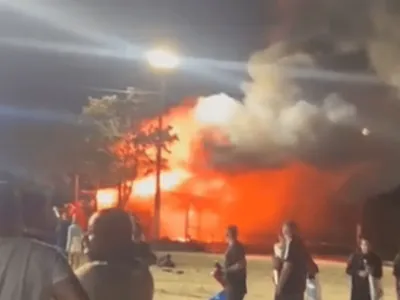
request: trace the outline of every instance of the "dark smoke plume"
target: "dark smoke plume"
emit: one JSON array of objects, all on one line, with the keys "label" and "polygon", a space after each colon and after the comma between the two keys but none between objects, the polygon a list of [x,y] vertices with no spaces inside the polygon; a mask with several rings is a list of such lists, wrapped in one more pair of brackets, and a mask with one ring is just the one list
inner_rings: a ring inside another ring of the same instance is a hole
[{"label": "dark smoke plume", "polygon": [[[284,37],[264,50],[256,53],[250,58],[248,69],[251,81],[243,86],[245,96],[240,103],[233,101],[229,116],[211,125],[222,131],[229,138],[230,146],[207,142],[213,151],[215,165],[220,168],[235,165],[264,167],[280,167],[298,160],[311,164],[319,168],[332,169],[345,166],[365,163],[373,166],[373,176],[369,173],[355,179],[356,185],[348,184],[356,193],[358,197],[388,189],[399,183],[400,162],[397,158],[400,148],[400,139],[396,136],[400,126],[400,108],[394,90],[400,86],[400,7],[395,0],[378,1],[360,0],[303,0],[298,15],[292,17],[292,24]],[[349,54],[362,57],[365,64],[358,73],[333,70],[338,64],[334,62]],[[354,85],[348,89],[332,84],[334,80],[343,85]],[[331,69],[327,69],[323,63],[330,60]]]}]

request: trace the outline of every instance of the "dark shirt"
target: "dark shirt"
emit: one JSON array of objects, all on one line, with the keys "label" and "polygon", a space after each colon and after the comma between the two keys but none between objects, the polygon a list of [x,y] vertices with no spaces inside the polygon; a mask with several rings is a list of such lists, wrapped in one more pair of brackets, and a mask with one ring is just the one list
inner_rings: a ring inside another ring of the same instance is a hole
[{"label": "dark shirt", "polygon": [[308,268],[309,256],[308,252],[302,241],[298,238],[294,238],[285,245],[284,253],[283,258],[284,263],[291,263],[291,269],[287,279],[285,283],[282,287],[282,293],[287,294],[293,294],[304,293],[306,286],[306,281],[308,272]]},{"label": "dark shirt", "polygon": [[70,225],[70,222],[66,220],[60,220],[59,222],[56,230],[57,234],[57,246],[63,250],[65,250],[67,241],[68,230]]},{"label": "dark shirt", "polygon": [[400,253],[398,254],[397,254],[394,260],[393,265],[393,275],[398,279],[400,279]]},{"label": "dark shirt", "polygon": [[371,299],[370,294],[370,290],[369,281],[368,277],[362,277],[357,274],[361,271],[365,271],[367,264],[372,270],[372,276],[378,279],[382,278],[382,262],[378,255],[371,252],[367,254],[363,254],[358,252],[351,255],[349,259],[347,264],[346,273],[351,276],[351,281],[352,285],[351,292],[351,300],[366,299]]},{"label": "dark shirt", "polygon": [[[226,286],[228,289],[233,290],[239,293],[243,293],[243,294],[247,293],[247,288],[246,281],[247,273],[246,268],[233,271],[225,272],[225,276]],[[245,251],[243,245],[238,241],[231,244],[228,248],[225,254],[225,270],[239,262],[245,260]]]},{"label": "dark shirt", "polygon": [[396,280],[396,289],[397,295],[400,295],[400,253],[398,254],[397,254],[394,260],[393,265],[393,275],[395,276]]},{"label": "dark shirt", "polygon": [[150,266],[156,264],[157,260],[156,256],[151,249],[149,244],[143,241],[139,241],[141,242],[134,242],[133,245],[134,256],[139,260],[145,263],[146,265]]}]

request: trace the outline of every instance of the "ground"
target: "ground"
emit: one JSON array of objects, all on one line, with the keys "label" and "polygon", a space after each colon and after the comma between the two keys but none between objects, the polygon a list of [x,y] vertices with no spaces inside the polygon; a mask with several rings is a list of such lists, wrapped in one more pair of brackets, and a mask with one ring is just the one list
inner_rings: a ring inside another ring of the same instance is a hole
[{"label": "ground", "polygon": [[[173,273],[168,273],[156,268],[152,270],[154,275],[156,292],[155,296],[155,300],[201,299],[206,300],[221,289],[210,275],[215,261],[222,261],[222,257],[217,255],[193,253],[173,253],[172,256],[178,267]],[[270,259],[266,257],[255,257],[248,257],[248,294],[245,300],[266,300],[273,299],[273,287],[271,277],[271,266]],[[349,282],[347,277],[344,272],[344,263],[319,260],[320,272],[320,280],[322,287],[322,300],[344,300],[349,299]],[[390,268],[385,268],[383,282],[385,295],[385,299],[395,299],[394,288],[394,283]],[[183,271],[183,274],[178,274],[178,270]]]}]

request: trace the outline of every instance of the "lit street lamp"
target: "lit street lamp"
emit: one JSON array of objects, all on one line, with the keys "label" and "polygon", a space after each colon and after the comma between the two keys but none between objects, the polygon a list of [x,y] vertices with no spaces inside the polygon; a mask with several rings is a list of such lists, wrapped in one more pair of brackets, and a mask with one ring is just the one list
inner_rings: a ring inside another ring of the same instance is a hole
[{"label": "lit street lamp", "polygon": [[[172,52],[165,49],[155,49],[146,53],[146,58],[149,65],[160,74],[161,83],[160,100],[160,104],[164,109],[165,103],[166,80],[164,74],[170,72],[178,67],[180,63],[180,60],[178,56]],[[162,109],[157,119],[157,125],[159,132],[158,142],[156,145],[156,186],[154,203],[153,230],[153,240],[160,240],[161,210],[161,179],[162,157],[162,145],[161,141],[162,137],[161,134],[163,126],[163,111]]]},{"label": "lit street lamp", "polygon": [[146,57],[148,62],[151,67],[157,70],[166,70],[166,71],[175,69],[179,66],[180,62],[180,60],[178,56],[172,52],[165,49],[155,49],[146,53]]}]

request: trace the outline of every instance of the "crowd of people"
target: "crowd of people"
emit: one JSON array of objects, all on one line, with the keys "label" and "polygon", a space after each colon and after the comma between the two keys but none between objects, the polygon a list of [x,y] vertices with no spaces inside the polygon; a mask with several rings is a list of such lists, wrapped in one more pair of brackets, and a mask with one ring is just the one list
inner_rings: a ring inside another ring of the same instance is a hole
[{"label": "crowd of people", "polygon": [[[36,221],[25,216],[33,213],[32,201],[28,206],[23,204],[25,196],[17,193],[12,187],[4,184],[0,186],[0,300],[113,300],[148,300],[153,299],[154,289],[153,279],[149,266],[155,264],[157,259],[144,239],[139,223],[126,212],[117,208],[108,209],[97,212],[92,215],[85,230],[80,227],[75,218],[69,219],[66,214],[60,213],[57,240],[58,248],[39,241],[30,230],[26,230],[27,224],[33,225]],[[306,247],[295,223],[289,221],[283,225],[278,241],[274,246],[272,280],[275,286],[275,300],[320,300],[321,296],[318,278],[319,269]],[[361,239],[358,250],[352,254],[347,264],[346,272],[351,279],[350,300],[380,300],[384,294],[380,281],[382,277],[382,261],[378,255],[373,252],[367,239]],[[224,288],[214,299],[243,300],[247,293],[247,268],[245,248],[239,241],[237,226],[230,226],[227,230],[228,247],[226,251],[224,264],[216,263],[213,275]],[[395,260],[393,272],[396,279],[397,295],[400,300],[400,255]],[[86,260],[82,262],[82,251]]]},{"label": "crowd of people", "polygon": [[[275,287],[274,300],[321,300],[321,287],[318,278],[319,269],[302,239],[297,226],[294,222],[287,222],[283,226],[277,242],[274,246],[272,280]],[[383,274],[383,264],[381,259],[372,249],[368,239],[360,237],[358,247],[349,258],[344,272],[350,277],[350,300],[382,300],[384,293],[381,281]],[[238,239],[238,230],[235,226],[228,228],[227,237],[229,245],[225,255],[225,265],[216,264],[213,274],[214,278],[225,288],[217,295],[212,299],[243,300],[247,292],[246,279],[246,258],[244,248]],[[395,281],[397,299],[400,300],[400,254],[395,257],[393,265],[393,273]]]},{"label": "crowd of people", "polygon": [[[103,210],[92,215],[89,221],[87,232],[83,235],[79,227],[74,221],[63,229],[67,231],[67,238],[56,242],[65,245],[63,249],[38,240],[32,233],[26,234],[26,223],[24,218],[26,207],[23,202],[23,196],[19,194],[10,186],[3,184],[0,188],[0,300],[91,300],[132,299],[149,300],[153,298],[153,279],[148,266],[155,261],[155,256],[148,252],[149,248],[143,241],[136,239],[140,235],[130,215],[124,211],[116,208]],[[76,263],[76,252],[80,251],[82,244],[88,260],[75,271],[67,259],[67,251],[71,262]],[[63,216],[66,225],[70,222]]]}]

